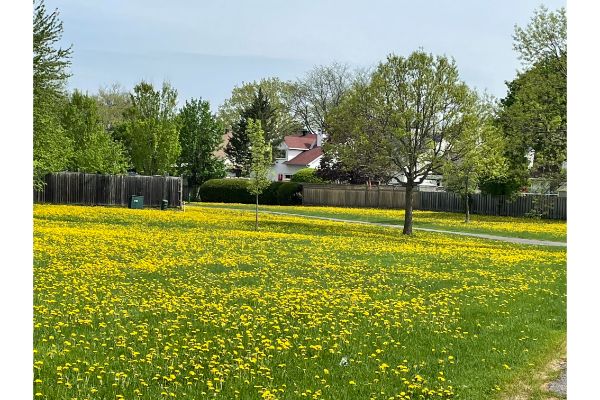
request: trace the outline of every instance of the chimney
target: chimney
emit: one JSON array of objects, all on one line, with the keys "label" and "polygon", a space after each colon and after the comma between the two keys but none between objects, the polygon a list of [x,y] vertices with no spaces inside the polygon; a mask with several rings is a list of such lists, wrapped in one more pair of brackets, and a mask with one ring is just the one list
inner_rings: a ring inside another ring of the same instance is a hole
[{"label": "chimney", "polygon": [[316,147],[320,147],[322,146],[323,138],[323,134],[320,130],[316,135],[317,136]]}]

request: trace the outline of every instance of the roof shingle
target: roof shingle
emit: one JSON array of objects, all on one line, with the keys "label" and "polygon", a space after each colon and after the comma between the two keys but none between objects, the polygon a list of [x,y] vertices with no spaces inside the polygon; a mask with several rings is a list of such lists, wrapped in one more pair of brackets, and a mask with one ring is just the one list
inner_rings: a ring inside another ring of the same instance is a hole
[{"label": "roof shingle", "polygon": [[292,165],[301,165],[306,166],[319,157],[323,155],[322,147],[315,147],[307,151],[301,153],[292,159],[285,162],[285,164]]},{"label": "roof shingle", "polygon": [[296,136],[292,135],[284,137],[284,141],[288,148],[295,149],[310,149],[315,143],[317,139],[317,134],[307,134],[302,136]]}]

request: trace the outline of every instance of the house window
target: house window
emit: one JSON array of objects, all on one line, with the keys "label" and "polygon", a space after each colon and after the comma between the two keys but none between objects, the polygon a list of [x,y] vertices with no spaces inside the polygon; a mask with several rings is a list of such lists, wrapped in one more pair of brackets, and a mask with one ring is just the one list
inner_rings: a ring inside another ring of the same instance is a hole
[{"label": "house window", "polygon": [[288,174],[286,174],[285,177],[286,180],[290,180],[292,177],[292,175]]},{"label": "house window", "polygon": [[275,149],[275,158],[278,159],[286,159],[286,150],[282,149]]}]

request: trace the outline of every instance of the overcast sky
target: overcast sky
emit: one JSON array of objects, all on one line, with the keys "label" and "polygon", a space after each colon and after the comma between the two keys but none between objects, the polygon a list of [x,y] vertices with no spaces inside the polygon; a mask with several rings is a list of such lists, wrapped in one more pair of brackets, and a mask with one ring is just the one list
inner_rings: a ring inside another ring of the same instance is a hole
[{"label": "overcast sky", "polygon": [[286,1],[278,0],[231,1],[155,0],[46,0],[47,9],[58,8],[64,25],[63,42],[73,45],[72,72],[68,87],[95,93],[100,86],[117,82],[129,89],[143,78],[159,85],[164,80],[170,81],[179,93],[180,104],[190,97],[208,99],[214,111],[229,96],[233,87],[241,83],[274,76],[286,80],[300,77],[313,66],[338,61],[356,67],[373,67],[390,53],[407,56],[415,49],[454,57],[463,80],[473,87],[484,90],[497,97],[504,97],[506,91],[504,81],[513,79],[519,66],[517,55],[512,49],[513,24],[526,25],[537,7],[542,3],[552,10],[566,5],[564,0],[512,0],[496,1],[474,0],[385,1],[325,0]]}]

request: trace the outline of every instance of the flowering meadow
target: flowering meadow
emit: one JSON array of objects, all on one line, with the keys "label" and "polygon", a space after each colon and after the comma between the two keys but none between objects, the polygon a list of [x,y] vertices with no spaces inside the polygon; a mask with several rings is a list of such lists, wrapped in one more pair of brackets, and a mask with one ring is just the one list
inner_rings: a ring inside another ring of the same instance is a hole
[{"label": "flowering meadow", "polygon": [[[565,221],[555,220],[494,216],[471,214],[471,223],[464,224],[464,214],[414,210],[414,227],[488,234],[503,236],[555,241],[566,241],[567,225]],[[322,206],[261,206],[262,210],[281,212],[313,216],[330,217],[353,220],[390,224],[403,224],[404,218],[404,210],[388,209],[328,207]],[[197,203],[203,207],[231,208],[236,209],[253,209],[254,205],[215,203]]]},{"label": "flowering meadow", "polygon": [[253,231],[254,215],[243,211],[194,207],[182,211],[132,210],[119,208],[35,205],[34,212],[34,391],[36,399],[484,399],[499,397],[513,381],[540,368],[564,341],[566,330],[566,249],[528,246],[419,231],[412,237],[401,236],[398,229],[276,215],[260,215],[260,232]]}]

